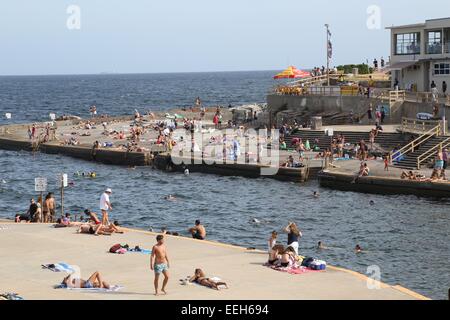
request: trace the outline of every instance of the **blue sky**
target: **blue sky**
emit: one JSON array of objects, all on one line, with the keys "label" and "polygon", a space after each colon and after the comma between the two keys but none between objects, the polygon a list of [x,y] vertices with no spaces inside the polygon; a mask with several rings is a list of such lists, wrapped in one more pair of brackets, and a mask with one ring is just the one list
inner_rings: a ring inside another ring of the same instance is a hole
[{"label": "blue sky", "polygon": [[[350,0],[336,1],[316,0],[312,1],[290,0],[167,0],[163,1],[145,0],[39,0],[16,0],[0,2],[0,46],[1,50],[0,75],[55,74],[84,74],[106,72],[133,73],[257,70],[279,70],[291,63],[303,69],[326,64],[324,23],[329,23],[333,34],[334,58],[333,65],[348,63],[358,63],[378,57],[389,55],[389,32],[383,28],[387,26],[422,22],[427,19],[450,16],[447,0],[410,1],[402,0]],[[65,10],[72,4],[81,7],[81,30],[67,30],[66,23],[69,16]],[[366,11],[369,5],[378,5],[381,9],[381,30],[369,30],[366,25],[368,17]]]}]

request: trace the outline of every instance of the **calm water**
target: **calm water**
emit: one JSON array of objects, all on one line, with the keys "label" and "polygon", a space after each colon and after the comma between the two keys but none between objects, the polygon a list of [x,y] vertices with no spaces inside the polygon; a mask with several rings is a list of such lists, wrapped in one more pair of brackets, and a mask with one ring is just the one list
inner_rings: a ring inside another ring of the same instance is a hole
[{"label": "calm water", "polygon": [[[89,207],[97,210],[100,193],[107,186],[113,189],[112,201],[115,209],[111,216],[129,226],[159,229],[163,227],[183,233],[199,217],[206,225],[211,239],[243,246],[265,249],[270,230],[280,230],[290,219],[298,223],[304,235],[300,245],[301,253],[322,258],[329,263],[365,273],[368,266],[377,265],[381,268],[382,281],[392,284],[400,284],[433,298],[445,300],[450,283],[450,201],[417,198],[413,196],[391,196],[369,195],[322,189],[320,200],[310,197],[318,187],[314,181],[306,186],[269,180],[196,174],[186,177],[180,174],[170,174],[146,168],[130,169],[86,162],[60,156],[0,151],[0,217],[13,217],[15,213],[25,211],[30,197],[34,196],[34,177],[41,175],[49,177],[49,187],[56,191],[56,175],[61,172],[72,174],[77,171],[97,171],[97,179],[71,178],[74,184],[65,191],[66,208],[75,214]],[[251,73],[99,76],[0,78],[0,113],[13,111],[14,121],[34,121],[55,110],[85,116],[90,103],[95,102],[111,114],[129,113],[136,106],[166,108],[176,106],[190,105],[198,94],[209,104],[238,104],[264,101],[266,92],[273,83],[270,78],[272,72]],[[330,249],[320,252],[315,251],[316,242],[322,240]],[[358,242],[367,252],[356,256],[352,250]],[[178,196],[178,201],[168,202],[162,198],[169,193]],[[251,223],[252,218],[261,220],[261,224]],[[287,236],[281,235],[280,240],[285,241]],[[370,200],[376,203],[372,206],[368,205]]]},{"label": "calm water", "polygon": [[13,122],[48,120],[48,114],[54,111],[57,115],[68,114],[83,116],[89,116],[89,106],[95,103],[99,114],[121,115],[134,113],[134,108],[139,108],[143,112],[149,109],[156,110],[194,105],[195,98],[199,95],[205,105],[236,105],[248,103],[264,103],[267,91],[276,83],[272,78],[274,71],[256,72],[193,73],[171,74],[110,75],[60,76],[0,77],[0,123],[7,121],[3,115],[7,112],[13,113]]}]

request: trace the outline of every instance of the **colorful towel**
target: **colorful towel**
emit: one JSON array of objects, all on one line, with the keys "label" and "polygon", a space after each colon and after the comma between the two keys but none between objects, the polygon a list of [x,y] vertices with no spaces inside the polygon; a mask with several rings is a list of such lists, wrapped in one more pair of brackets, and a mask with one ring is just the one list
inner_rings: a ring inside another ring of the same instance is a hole
[{"label": "colorful towel", "polygon": [[281,272],[285,272],[290,274],[297,275],[312,272],[319,272],[324,270],[313,270],[313,269],[302,266],[296,266],[286,267],[276,266],[270,265],[266,263],[264,266],[268,267],[274,270],[280,271]]},{"label": "colorful towel", "polygon": [[64,289],[71,290],[79,291],[92,292],[104,293],[109,292],[117,292],[124,288],[123,286],[117,285],[113,285],[115,286],[110,286],[110,288],[109,289],[103,288],[66,288]]},{"label": "colorful towel", "polygon": [[127,251],[133,253],[138,253],[146,255],[151,255],[152,253],[152,251],[150,250],[144,249],[139,250],[141,251],[131,250]]},{"label": "colorful towel", "polygon": [[42,268],[50,270],[54,272],[59,272],[74,273],[76,270],[70,265],[66,263],[62,262],[59,263],[42,265]]}]

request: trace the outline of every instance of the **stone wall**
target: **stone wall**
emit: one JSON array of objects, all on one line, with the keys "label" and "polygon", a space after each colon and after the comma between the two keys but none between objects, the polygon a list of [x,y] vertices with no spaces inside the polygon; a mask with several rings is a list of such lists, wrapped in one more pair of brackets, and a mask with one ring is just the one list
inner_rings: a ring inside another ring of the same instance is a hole
[{"label": "stone wall", "polygon": [[[341,112],[343,113],[352,111],[355,114],[365,114],[371,102],[374,107],[383,104],[387,104],[379,99],[368,98],[359,96],[338,96],[334,97],[326,96],[300,96],[278,95],[268,95],[267,98],[268,107],[270,112],[270,119],[273,124],[277,113],[287,110],[302,111],[306,111],[312,114],[331,112]],[[431,103],[405,101],[393,107],[390,114],[386,119],[385,124],[400,124],[402,117],[416,118],[417,113],[423,112],[432,113],[432,107]],[[441,106],[440,111],[440,116],[450,117],[450,106],[445,107]],[[367,118],[363,118],[362,124],[367,124]]]}]

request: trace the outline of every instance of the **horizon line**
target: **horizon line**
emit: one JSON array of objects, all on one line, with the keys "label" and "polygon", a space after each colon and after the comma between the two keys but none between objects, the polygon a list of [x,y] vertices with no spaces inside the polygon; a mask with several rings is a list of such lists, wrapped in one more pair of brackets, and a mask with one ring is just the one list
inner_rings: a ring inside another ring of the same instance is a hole
[{"label": "horizon line", "polygon": [[104,71],[106,72],[86,73],[59,73],[37,74],[0,74],[0,77],[30,77],[37,76],[35,77],[42,76],[85,76],[106,75],[104,76],[111,75],[131,75],[162,74],[187,74],[198,73],[196,74],[205,73],[217,73],[252,72],[278,72],[284,69],[273,69],[271,70],[224,70],[202,71],[177,71],[155,72],[112,72]]}]

